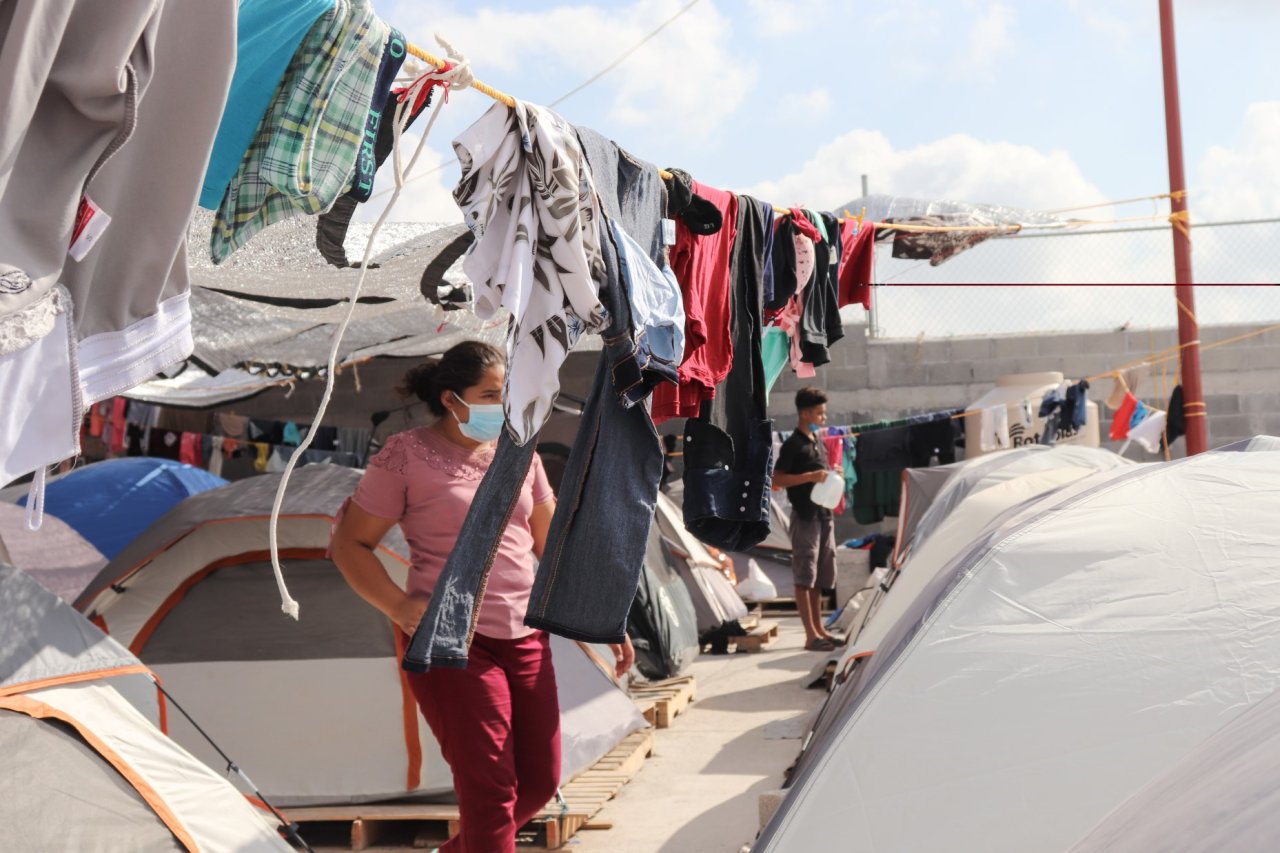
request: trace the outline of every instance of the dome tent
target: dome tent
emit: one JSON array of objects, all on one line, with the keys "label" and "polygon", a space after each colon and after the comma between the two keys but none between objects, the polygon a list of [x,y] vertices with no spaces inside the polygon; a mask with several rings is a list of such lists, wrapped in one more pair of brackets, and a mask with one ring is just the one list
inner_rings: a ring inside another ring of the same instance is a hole
[{"label": "dome tent", "polygon": [[[302,606],[300,622],[282,615],[268,554],[268,522],[280,475],[253,477],[190,498],[170,511],[110,563],[75,603],[163,678],[167,690],[199,719],[217,743],[230,753],[257,756],[254,778],[268,796],[282,805],[326,804],[452,794],[451,774],[413,699],[399,665],[404,636],[384,617],[358,597],[326,556],[331,525],[343,501],[354,492],[361,472],[336,466],[313,465],[295,471],[278,524],[279,543],[289,587]],[[553,649],[561,700],[564,779],[584,770],[644,722],[634,704],[579,644],[555,639]],[[408,573],[408,546],[395,526],[376,551],[393,580],[403,585]],[[215,767],[219,758],[183,720],[170,719],[172,736]]]},{"label": "dome tent", "polygon": [[[227,484],[226,480],[199,468],[167,459],[146,457],[124,457],[91,464],[48,482],[45,492],[44,511],[63,520],[110,560],[150,525],[186,497]],[[24,494],[18,503],[24,507],[28,499]]]},{"label": "dome tent", "polygon": [[[292,849],[234,787],[164,735],[153,723],[156,688],[149,672],[135,657],[26,574],[10,566],[0,564],[0,748],[5,758],[5,772],[0,775],[0,825],[4,826],[6,850],[190,850],[287,851]],[[140,701],[141,711],[126,696]]]},{"label": "dome tent", "polygon": [[26,510],[13,504],[0,503],[0,541],[8,553],[10,562],[16,567],[32,575],[43,585],[66,601],[71,603],[108,562],[103,555],[66,523],[46,513],[39,531],[30,531],[25,528]]},{"label": "dome tent", "polygon": [[863,675],[857,699],[845,707],[756,846],[757,851],[802,850],[820,846],[821,815],[841,813],[842,850],[952,849],[957,850],[1067,849],[1124,799],[1165,773],[1211,733],[1280,687],[1280,529],[1272,522],[1280,507],[1280,455],[1267,440],[1167,463],[1098,472],[1019,508],[980,535],[945,567],[884,641]]}]

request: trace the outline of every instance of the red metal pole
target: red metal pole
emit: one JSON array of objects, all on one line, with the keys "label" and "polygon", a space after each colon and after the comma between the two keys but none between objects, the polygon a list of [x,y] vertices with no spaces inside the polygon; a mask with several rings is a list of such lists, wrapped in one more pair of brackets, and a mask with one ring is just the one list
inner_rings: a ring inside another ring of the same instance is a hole
[{"label": "red metal pole", "polygon": [[[1183,392],[1187,450],[1189,456],[1207,450],[1207,427],[1201,380],[1199,333],[1195,314],[1189,222],[1175,220],[1172,232],[1175,267],[1175,292],[1178,303],[1178,321],[1181,362],[1181,381]],[[1184,194],[1186,187],[1184,168],[1172,0],[1159,0],[1170,192],[1177,194],[1172,201],[1172,211],[1177,216],[1184,216],[1188,206]]]}]

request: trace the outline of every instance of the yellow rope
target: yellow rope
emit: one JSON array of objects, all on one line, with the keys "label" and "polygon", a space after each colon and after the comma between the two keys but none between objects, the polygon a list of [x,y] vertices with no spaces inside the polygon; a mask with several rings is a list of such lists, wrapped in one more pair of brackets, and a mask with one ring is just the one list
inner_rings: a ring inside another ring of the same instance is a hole
[{"label": "yellow rope", "polygon": [[1179,200],[1187,196],[1187,190],[1180,190],[1175,192],[1106,202],[1090,205],[1049,210],[1044,212],[1050,214],[1055,214],[1108,207],[1145,201],[1166,199]]},{"label": "yellow rope", "polygon": [[[472,82],[470,87],[509,107],[514,108],[515,100],[512,96],[498,90],[476,79]],[[412,44],[408,44],[408,53],[432,65],[438,70],[442,70],[449,64],[444,60],[439,58]]]}]

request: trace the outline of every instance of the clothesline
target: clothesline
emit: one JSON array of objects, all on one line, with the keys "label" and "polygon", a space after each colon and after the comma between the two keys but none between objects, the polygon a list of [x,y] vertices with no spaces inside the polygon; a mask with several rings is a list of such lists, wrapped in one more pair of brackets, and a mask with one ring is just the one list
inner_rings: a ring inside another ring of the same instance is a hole
[{"label": "clothesline", "polygon": [[[1056,224],[1022,224],[979,226],[938,226],[899,224],[891,222],[871,222],[877,230],[890,229],[908,233],[993,233],[997,235],[1013,235],[1025,230],[1055,230],[1083,225],[1105,225],[1164,219],[1190,239],[1189,213],[1184,210],[1162,218],[1158,215],[1107,220],[1074,220],[1070,223]],[[1181,191],[1072,208],[1064,208],[1047,213],[1057,213],[1091,209],[1146,200],[1177,199],[1186,197],[1187,191]],[[468,86],[512,109],[517,102],[514,97],[472,77]],[[410,42],[407,48],[411,55],[430,64],[439,71],[451,70],[454,64],[435,55]],[[792,206],[772,205],[780,216],[788,215]],[[659,169],[659,175],[665,181],[673,178],[671,171]],[[844,219],[857,219],[861,225],[864,215],[854,217],[846,210]]]}]

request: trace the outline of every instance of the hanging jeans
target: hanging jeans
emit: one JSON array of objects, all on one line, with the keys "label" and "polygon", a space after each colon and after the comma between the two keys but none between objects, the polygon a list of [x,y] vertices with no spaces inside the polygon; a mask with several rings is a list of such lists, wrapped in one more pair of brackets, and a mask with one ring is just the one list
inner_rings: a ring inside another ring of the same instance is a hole
[{"label": "hanging jeans", "polygon": [[582,414],[575,443],[568,460],[524,624],[585,642],[620,643],[625,639],[627,615],[636,592],[663,469],[663,447],[644,405],[623,405],[623,375],[629,373],[636,356],[629,303],[608,224],[604,222],[601,237],[607,277],[600,295],[612,318],[590,396]]}]

